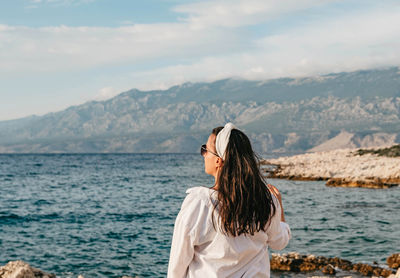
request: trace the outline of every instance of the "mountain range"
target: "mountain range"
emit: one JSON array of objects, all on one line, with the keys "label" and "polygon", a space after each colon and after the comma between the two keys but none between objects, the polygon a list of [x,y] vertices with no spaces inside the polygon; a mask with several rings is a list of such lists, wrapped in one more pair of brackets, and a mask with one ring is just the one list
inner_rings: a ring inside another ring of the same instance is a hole
[{"label": "mountain range", "polygon": [[141,152],[171,152],[178,153],[197,152],[201,144],[205,142],[212,128],[222,125],[230,121],[248,134],[257,152],[262,154],[275,152],[279,153],[313,151],[347,147],[367,147],[389,145],[400,142],[400,67],[392,67],[383,69],[373,69],[301,78],[285,78],[257,81],[234,79],[224,79],[213,82],[187,83],[164,90],[142,91],[135,89],[125,92],[105,101],[92,101],[57,112],[0,122],[0,153],[62,153]]}]

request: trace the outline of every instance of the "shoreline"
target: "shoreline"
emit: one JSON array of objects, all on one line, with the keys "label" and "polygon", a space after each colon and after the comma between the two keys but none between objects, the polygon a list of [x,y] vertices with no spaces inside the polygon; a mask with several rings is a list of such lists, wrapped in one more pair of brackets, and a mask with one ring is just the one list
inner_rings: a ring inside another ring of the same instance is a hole
[{"label": "shoreline", "polygon": [[338,178],[316,177],[292,176],[288,176],[276,174],[267,175],[267,178],[276,179],[280,179],[300,181],[326,181],[326,186],[335,187],[343,187],[354,188],[358,187],[362,188],[379,189],[387,189],[393,187],[400,186],[400,179],[382,179],[360,180],[352,180],[354,179],[349,180],[345,178]]},{"label": "shoreline", "polygon": [[296,252],[283,253],[285,254],[271,253],[271,271],[281,271],[297,273],[308,273],[318,271],[320,271],[324,274],[335,276],[339,271],[341,275],[345,273],[350,276],[345,277],[352,277],[351,274],[355,274],[363,276],[376,277],[400,278],[400,253],[396,253],[389,256],[386,260],[386,265],[359,263],[354,263],[350,261],[336,257],[332,258],[310,254],[300,254]]},{"label": "shoreline", "polygon": [[[338,273],[341,277],[345,272],[349,278],[352,274],[357,275],[375,277],[400,278],[400,253],[395,253],[386,258],[386,265],[374,263],[372,264],[362,263],[352,263],[351,261],[335,257],[330,257],[318,256],[311,254],[300,254],[296,252],[290,252],[281,254],[275,253],[271,253],[270,270],[275,272],[308,273],[321,272],[325,274],[334,276]],[[10,261],[5,265],[0,267],[0,278],[22,278],[26,277],[35,278],[57,278],[56,274],[46,272],[40,269],[36,268],[21,260]],[[83,274],[78,274],[76,278],[84,278]],[[125,275],[120,278],[134,278],[134,277]],[[139,276],[135,276],[135,278],[139,278]]]},{"label": "shoreline", "polygon": [[400,185],[400,157],[392,157],[380,156],[375,153],[369,152],[362,153],[360,149],[341,149],[332,151],[309,153],[291,156],[281,157],[274,159],[262,160],[261,163],[263,170],[267,178],[271,178],[304,181],[326,181],[326,186],[355,188],[358,187],[376,189],[386,189]]}]

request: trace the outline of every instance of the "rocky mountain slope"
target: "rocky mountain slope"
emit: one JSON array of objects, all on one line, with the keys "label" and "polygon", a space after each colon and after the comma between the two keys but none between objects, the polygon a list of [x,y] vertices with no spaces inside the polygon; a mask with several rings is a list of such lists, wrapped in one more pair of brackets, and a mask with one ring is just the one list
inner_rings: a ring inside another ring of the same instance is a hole
[{"label": "rocky mountain slope", "polygon": [[211,129],[230,120],[250,135],[257,151],[261,153],[280,152],[300,152],[308,150],[325,150],[333,146],[344,147],[365,147],[391,144],[400,141],[400,70],[396,67],[387,69],[358,71],[305,78],[285,78],[263,81],[251,81],[232,79],[221,80],[210,83],[187,83],[164,90],[147,91],[131,90],[105,101],[93,101],[58,112],[9,121],[0,121],[0,152],[196,152],[199,145],[205,141]]}]

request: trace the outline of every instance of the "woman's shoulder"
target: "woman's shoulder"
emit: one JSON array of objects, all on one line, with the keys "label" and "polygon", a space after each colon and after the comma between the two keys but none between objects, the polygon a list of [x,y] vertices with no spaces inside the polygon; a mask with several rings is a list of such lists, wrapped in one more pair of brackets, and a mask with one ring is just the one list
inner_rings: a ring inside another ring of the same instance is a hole
[{"label": "woman's shoulder", "polygon": [[214,191],[213,189],[203,186],[195,186],[197,187],[192,187],[187,189],[186,192],[188,194],[194,193],[197,194],[203,194],[205,193],[210,194],[208,193]]},{"label": "woman's shoulder", "polygon": [[179,215],[180,219],[186,219],[189,226],[194,225],[194,221],[195,223],[199,217],[207,217],[208,213],[212,208],[212,204],[211,195],[214,190],[210,189],[206,187],[191,187],[186,192],[187,194],[182,204],[181,209]]},{"label": "woman's shoulder", "polygon": [[210,203],[211,199],[215,199],[216,193],[216,191],[210,188],[201,186],[196,186],[198,187],[193,187],[186,190],[187,195],[186,198],[187,200],[196,201],[204,201],[208,206]]}]

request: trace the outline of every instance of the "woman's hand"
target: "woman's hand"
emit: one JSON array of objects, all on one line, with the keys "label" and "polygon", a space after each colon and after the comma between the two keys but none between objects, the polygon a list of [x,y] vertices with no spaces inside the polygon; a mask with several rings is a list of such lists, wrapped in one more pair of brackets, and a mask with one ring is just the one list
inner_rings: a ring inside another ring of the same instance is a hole
[{"label": "woman's hand", "polygon": [[275,196],[278,200],[280,204],[281,210],[281,221],[284,222],[285,222],[284,211],[282,202],[282,198],[281,194],[278,189],[274,186],[270,184],[267,185],[271,193],[275,195]]}]

